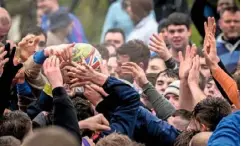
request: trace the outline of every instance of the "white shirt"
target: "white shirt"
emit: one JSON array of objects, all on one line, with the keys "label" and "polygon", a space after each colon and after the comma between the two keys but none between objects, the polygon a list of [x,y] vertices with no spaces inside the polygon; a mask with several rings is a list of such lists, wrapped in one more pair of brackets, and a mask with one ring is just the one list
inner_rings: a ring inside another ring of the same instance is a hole
[{"label": "white shirt", "polygon": [[133,40],[136,39],[141,40],[147,45],[149,45],[149,41],[151,36],[155,33],[157,33],[158,25],[152,14],[149,15],[141,20],[135,27],[129,36],[128,35],[127,41]]}]

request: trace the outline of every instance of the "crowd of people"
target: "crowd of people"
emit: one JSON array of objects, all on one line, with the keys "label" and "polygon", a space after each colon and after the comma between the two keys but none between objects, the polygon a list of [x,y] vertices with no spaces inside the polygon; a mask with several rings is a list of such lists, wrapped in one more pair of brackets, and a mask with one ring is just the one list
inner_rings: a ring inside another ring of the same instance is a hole
[{"label": "crowd of people", "polygon": [[[36,0],[36,25],[30,27],[21,33],[21,39],[17,42],[7,38],[13,22],[9,11],[0,6],[0,126],[0,146],[115,146],[240,146],[240,11],[234,0],[217,0],[216,3],[210,0],[195,0],[190,12],[186,0],[161,1],[157,0],[120,0],[112,1],[108,10],[103,27],[100,44],[92,44],[88,42],[81,24],[78,18],[66,8],[60,6],[58,0]],[[203,39],[200,47],[195,45],[190,38],[192,34],[191,26],[193,22]]]}]

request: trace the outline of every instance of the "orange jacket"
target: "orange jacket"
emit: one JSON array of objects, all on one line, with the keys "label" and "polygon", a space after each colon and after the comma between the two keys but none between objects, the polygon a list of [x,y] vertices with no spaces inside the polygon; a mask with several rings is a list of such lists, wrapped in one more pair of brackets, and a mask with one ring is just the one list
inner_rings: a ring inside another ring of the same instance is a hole
[{"label": "orange jacket", "polygon": [[229,98],[235,106],[239,109],[240,109],[239,94],[237,85],[235,81],[227,74],[218,66],[215,70],[212,70],[212,74],[215,79],[216,79],[223,89]]}]

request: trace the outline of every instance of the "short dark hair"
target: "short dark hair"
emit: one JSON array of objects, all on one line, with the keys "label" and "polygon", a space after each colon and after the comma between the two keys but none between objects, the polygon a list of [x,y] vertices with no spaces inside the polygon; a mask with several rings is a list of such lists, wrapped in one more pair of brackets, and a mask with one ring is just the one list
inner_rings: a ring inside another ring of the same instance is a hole
[{"label": "short dark hair", "polygon": [[32,34],[37,36],[40,35],[44,35],[44,36],[47,41],[47,35],[42,28],[38,26],[33,26],[35,27],[31,27],[22,32],[22,38],[23,38],[29,34]]},{"label": "short dark hair", "polygon": [[157,79],[160,75],[164,76],[168,76],[166,77],[177,79],[178,81],[179,77],[179,76],[177,72],[171,69],[167,69],[163,71],[162,71],[157,74]]},{"label": "short dark hair", "polygon": [[158,33],[160,33],[162,29],[167,28],[168,24],[168,22],[167,18],[165,18],[161,20],[158,26]]},{"label": "short dark hair", "polygon": [[4,117],[3,121],[1,121],[0,128],[0,136],[6,136],[10,135],[13,136],[22,141],[24,137],[32,128],[32,124],[31,120],[26,113],[25,113],[21,111],[14,111],[7,113]]},{"label": "short dark hair", "polygon": [[151,11],[153,8],[153,0],[128,0],[130,1],[130,5],[131,9],[134,14],[135,15],[139,17],[137,18],[143,18],[149,15]]},{"label": "short dark hair", "polygon": [[216,127],[222,118],[227,116],[228,115],[232,112],[230,104],[224,99],[220,98],[210,97],[205,99],[204,99],[197,104],[194,108],[193,113],[193,118],[194,118],[201,123],[205,125],[212,131],[214,131]]},{"label": "short dark hair", "polygon": [[98,50],[101,55],[102,59],[107,60],[109,60],[109,56],[110,58],[109,53],[109,52],[107,48],[107,45],[105,44],[100,44],[93,46]]},{"label": "short dark hair", "polygon": [[94,112],[91,106],[90,102],[89,102],[86,100],[79,97],[74,97],[76,98],[71,99],[76,111],[77,115],[78,122],[79,121],[80,121],[88,118],[94,116]]},{"label": "short dark hair", "polygon": [[173,12],[175,13],[170,14],[167,19],[167,27],[171,25],[184,25],[188,28],[186,29],[190,29],[191,21],[188,15],[184,13],[178,12]]},{"label": "short dark hair", "polygon": [[12,136],[3,136],[1,137],[0,138],[0,145],[3,146],[20,146],[21,144],[21,142],[19,140]]},{"label": "short dark hair", "polygon": [[201,131],[190,130],[192,131],[184,131],[177,137],[175,141],[174,146],[188,146],[193,137],[194,136]]},{"label": "short dark hair", "polygon": [[227,7],[223,9],[220,13],[220,17],[221,16],[227,11],[233,13],[233,14],[240,11],[240,9],[236,6],[229,6],[231,7]]},{"label": "short dark hair", "polygon": [[105,33],[105,37],[108,33],[120,33],[122,36],[125,43],[125,39],[126,39],[124,31],[120,28],[112,28],[106,31],[108,32]]},{"label": "short dark hair", "polygon": [[150,56],[150,51],[147,45],[145,45],[143,41],[139,40],[131,40],[124,44],[119,48],[117,50],[117,55],[128,55],[130,57],[130,61],[135,63],[138,64],[142,62],[144,65],[144,70],[146,70],[147,69]]},{"label": "short dark hair", "polygon": [[173,114],[172,116],[174,117],[179,116],[184,119],[190,121],[192,116],[192,113],[191,112],[184,109],[178,109],[180,110],[176,110]]}]

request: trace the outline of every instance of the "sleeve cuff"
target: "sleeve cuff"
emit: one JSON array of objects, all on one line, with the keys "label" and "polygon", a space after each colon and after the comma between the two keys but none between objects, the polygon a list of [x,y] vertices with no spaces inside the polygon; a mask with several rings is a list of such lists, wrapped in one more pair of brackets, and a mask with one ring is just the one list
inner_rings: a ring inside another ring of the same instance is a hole
[{"label": "sleeve cuff", "polygon": [[44,55],[44,50],[43,50],[36,52],[33,57],[34,58],[34,62],[38,64],[43,64],[47,57]]},{"label": "sleeve cuff", "polygon": [[63,88],[65,87],[57,87],[52,90],[53,97],[56,96],[67,95],[67,93],[65,89]]},{"label": "sleeve cuff", "polygon": [[144,85],[142,89],[144,93],[147,89],[148,89],[152,87],[153,86],[149,81],[148,83]]}]

